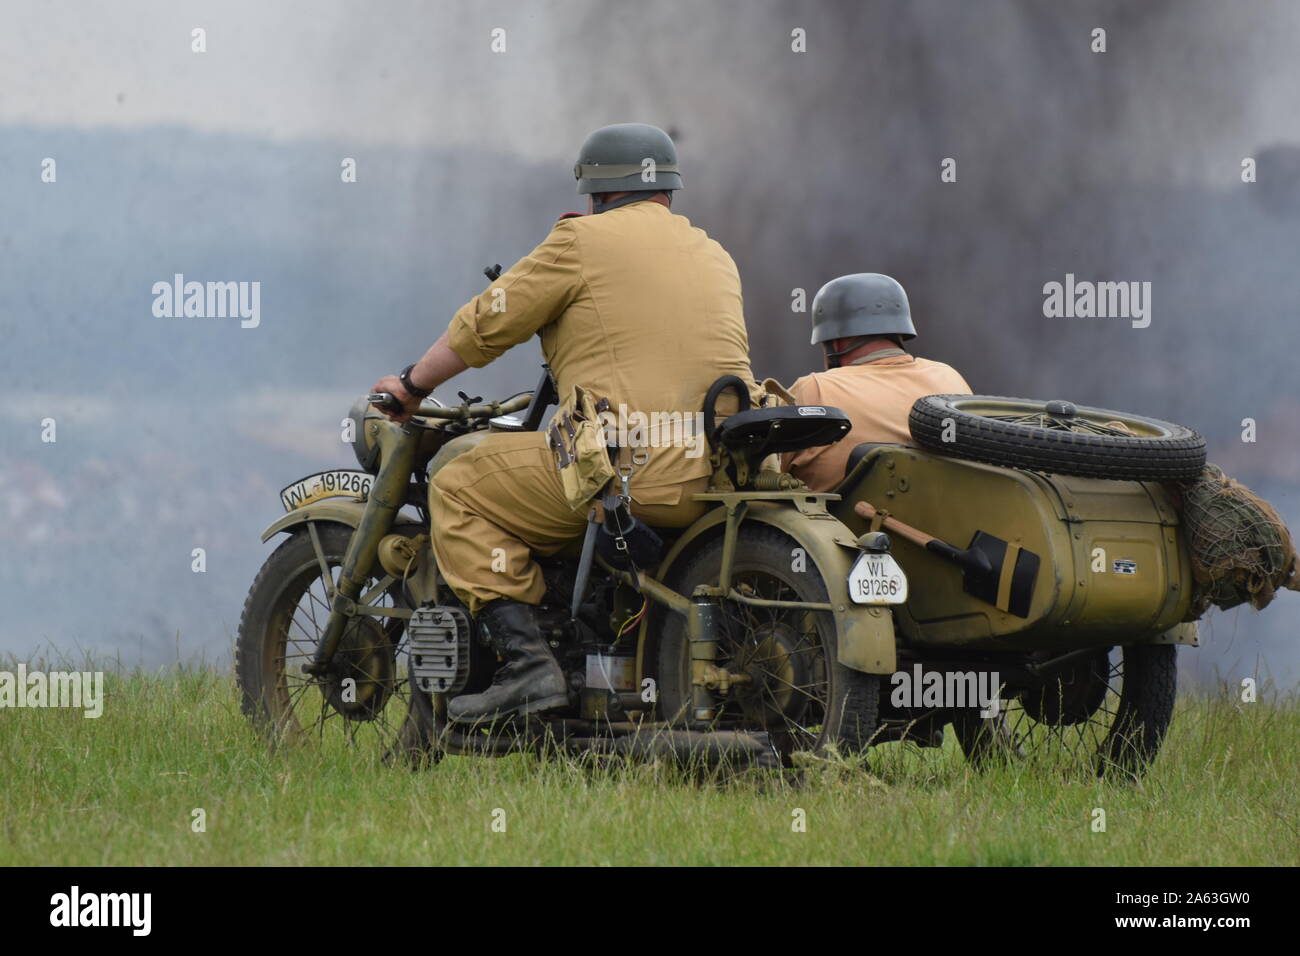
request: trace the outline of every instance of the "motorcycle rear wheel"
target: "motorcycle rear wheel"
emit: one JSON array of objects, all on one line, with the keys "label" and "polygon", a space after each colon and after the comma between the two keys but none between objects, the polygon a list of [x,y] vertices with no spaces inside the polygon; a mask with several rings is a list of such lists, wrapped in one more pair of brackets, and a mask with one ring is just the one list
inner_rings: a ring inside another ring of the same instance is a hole
[{"label": "motorcycle rear wheel", "polygon": [[[797,750],[820,752],[832,747],[843,753],[859,753],[869,746],[877,728],[881,679],[844,666],[838,661],[835,625],[831,613],[758,607],[723,599],[723,627],[716,666],[747,676],[749,684],[736,686],[728,696],[719,697],[718,721],[740,729],[769,732],[777,749],[787,756]],[[739,529],[732,575],[732,586],[760,599],[826,603],[828,593],[816,567],[809,562],[806,570],[792,571],[798,543],[777,529],[750,522]],[[683,722],[691,712],[690,645],[682,616],[660,611],[651,625],[651,645],[646,656],[658,676],[658,714],[673,722]],[[717,537],[670,574],[667,583],[681,594],[690,594],[698,584],[717,585],[721,566],[722,539]]]}]

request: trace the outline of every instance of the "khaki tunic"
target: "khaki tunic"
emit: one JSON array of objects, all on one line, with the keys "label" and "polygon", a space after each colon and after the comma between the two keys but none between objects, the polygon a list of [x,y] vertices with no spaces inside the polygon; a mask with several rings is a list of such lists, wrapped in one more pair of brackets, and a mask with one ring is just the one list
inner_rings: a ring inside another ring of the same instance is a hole
[{"label": "khaki tunic", "polygon": [[[689,496],[706,489],[711,471],[706,438],[680,423],[696,421],[708,388],[719,376],[734,374],[750,385],[753,402],[763,396],[751,373],[739,276],[732,258],[716,241],[658,202],[643,201],[591,216],[562,219],[545,241],[456,313],[449,326],[449,346],[471,367],[483,367],[509,349],[540,332],[542,350],[556,378],[563,410],[577,384],[608,400],[614,413],[626,409],[632,430],[645,421],[641,434],[650,460],[631,478],[634,511],[652,524],[686,525],[704,510]],[[587,509],[572,510],[565,500],[557,468],[543,433],[492,435],[439,470],[431,483],[430,502],[435,551],[444,577],[472,612],[498,596],[539,603],[546,587],[531,553],[552,553],[583,532]],[[734,399],[718,401],[720,415],[735,409]]]},{"label": "khaki tunic", "polygon": [[934,394],[970,394],[971,390],[960,374],[946,364],[910,356],[894,356],[856,365],[850,365],[810,374],[797,380],[789,389],[799,404],[834,406],[845,412],[853,423],[850,432],[836,444],[805,449],[785,457],[785,467],[816,491],[831,491],[844,477],[849,455],[857,445],[868,442],[911,443],[908,420],[911,407],[918,398]]},{"label": "khaki tunic", "polygon": [[[556,378],[562,403],[568,400],[577,384],[608,400],[616,413],[621,406],[666,424],[674,414],[692,417],[701,410],[706,389],[721,375],[732,374],[752,383],[740,281],[733,259],[718,243],[658,202],[643,201],[592,216],[563,219],[555,225],[546,241],[455,314],[449,328],[450,346],[468,365],[479,368],[540,331],[542,350]],[[707,443],[701,434],[692,444],[659,442],[651,435],[650,460],[634,477],[633,498],[641,503],[674,503],[680,499],[679,483],[710,474]]]}]

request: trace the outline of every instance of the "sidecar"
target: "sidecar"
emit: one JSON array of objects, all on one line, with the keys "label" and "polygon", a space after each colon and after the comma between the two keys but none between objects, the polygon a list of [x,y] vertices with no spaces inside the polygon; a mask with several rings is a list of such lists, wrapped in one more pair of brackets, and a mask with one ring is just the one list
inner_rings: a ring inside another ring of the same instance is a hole
[{"label": "sidecar", "polygon": [[1196,643],[1195,627],[1184,626],[1192,600],[1191,566],[1170,489],[1158,482],[1091,478],[999,466],[956,458],[910,445],[880,444],[857,447],[831,512],[857,534],[871,529],[871,522],[854,509],[861,501],[955,548],[982,552],[988,558],[988,571],[982,575],[899,535],[892,536],[893,553],[910,580],[908,601],[894,610],[900,640],[919,648],[994,651],[1047,651],[1141,643]]}]

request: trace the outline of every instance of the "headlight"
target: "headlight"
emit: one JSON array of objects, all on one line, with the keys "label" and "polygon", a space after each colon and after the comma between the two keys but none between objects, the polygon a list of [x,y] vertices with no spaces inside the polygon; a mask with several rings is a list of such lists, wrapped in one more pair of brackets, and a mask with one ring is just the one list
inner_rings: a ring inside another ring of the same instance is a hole
[{"label": "headlight", "polygon": [[372,439],[368,425],[375,420],[384,421],[382,414],[375,408],[367,403],[365,397],[361,397],[351,407],[349,415],[352,425],[352,437],[351,446],[359,466],[369,474],[377,474],[378,469],[379,447]]}]

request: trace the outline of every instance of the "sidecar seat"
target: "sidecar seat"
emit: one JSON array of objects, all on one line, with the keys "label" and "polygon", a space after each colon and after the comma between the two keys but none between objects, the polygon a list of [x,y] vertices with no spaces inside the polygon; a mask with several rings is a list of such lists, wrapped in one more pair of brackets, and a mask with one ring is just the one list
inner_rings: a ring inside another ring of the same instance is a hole
[{"label": "sidecar seat", "polygon": [[858,465],[872,453],[879,449],[884,449],[906,447],[900,443],[876,442],[866,442],[858,445],[853,448],[847,460],[844,475],[839,484],[831,490],[842,497],[847,496],[861,480],[862,475],[857,473]]},{"label": "sidecar seat", "polygon": [[899,443],[873,442],[866,442],[858,445],[851,451],[847,461],[844,476],[846,479],[859,462],[868,454],[872,451],[878,448],[890,447]]}]

